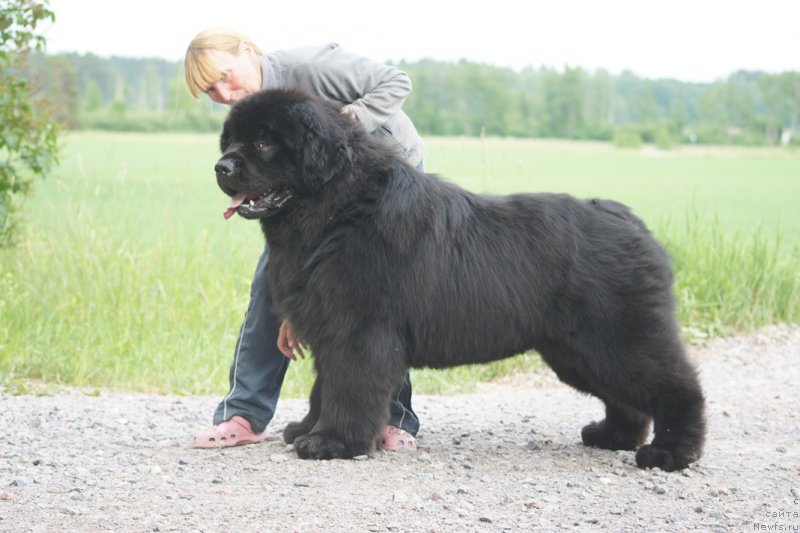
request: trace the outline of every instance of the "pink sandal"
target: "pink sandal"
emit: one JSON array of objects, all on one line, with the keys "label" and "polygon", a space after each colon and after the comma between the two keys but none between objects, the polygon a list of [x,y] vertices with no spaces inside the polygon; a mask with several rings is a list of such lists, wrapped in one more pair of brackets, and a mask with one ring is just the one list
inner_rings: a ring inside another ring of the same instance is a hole
[{"label": "pink sandal", "polygon": [[195,436],[191,446],[194,448],[215,448],[228,447],[258,443],[263,441],[268,437],[268,432],[254,433],[250,423],[245,419],[237,415],[232,417],[231,419],[209,429]]},{"label": "pink sandal", "polygon": [[409,433],[399,428],[391,426],[385,426],[376,442],[376,449],[390,451],[417,451],[417,446],[416,439]]}]

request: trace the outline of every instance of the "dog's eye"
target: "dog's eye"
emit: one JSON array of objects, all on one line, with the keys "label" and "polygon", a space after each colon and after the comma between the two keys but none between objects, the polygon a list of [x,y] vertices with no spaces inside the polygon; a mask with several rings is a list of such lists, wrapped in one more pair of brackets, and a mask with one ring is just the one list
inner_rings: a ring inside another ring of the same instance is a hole
[{"label": "dog's eye", "polygon": [[266,142],[262,140],[259,140],[254,143],[255,148],[259,151],[265,151],[267,150],[272,146]]}]

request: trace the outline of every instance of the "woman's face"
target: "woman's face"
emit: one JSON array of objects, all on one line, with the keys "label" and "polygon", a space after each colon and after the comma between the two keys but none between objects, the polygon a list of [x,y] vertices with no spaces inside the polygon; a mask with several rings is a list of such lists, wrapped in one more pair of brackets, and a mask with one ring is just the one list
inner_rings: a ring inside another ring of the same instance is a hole
[{"label": "woman's face", "polygon": [[207,51],[208,56],[223,73],[222,77],[211,85],[206,92],[211,100],[218,103],[229,105],[238,101],[248,95],[258,91],[261,87],[261,70],[255,52],[243,42],[238,55],[223,51],[215,50]]}]

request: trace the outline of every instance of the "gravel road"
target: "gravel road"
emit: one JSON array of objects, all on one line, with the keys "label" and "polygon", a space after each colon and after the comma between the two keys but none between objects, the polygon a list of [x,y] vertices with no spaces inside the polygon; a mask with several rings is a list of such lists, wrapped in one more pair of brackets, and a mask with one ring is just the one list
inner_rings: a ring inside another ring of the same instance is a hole
[{"label": "gravel road", "polygon": [[580,444],[580,427],[603,416],[601,403],[559,384],[548,370],[483,386],[474,394],[449,396],[415,396],[415,407],[423,423],[417,453],[378,453],[361,461],[301,462],[278,438],[284,424],[305,414],[305,400],[282,400],[272,427],[277,430],[267,443],[224,450],[194,450],[187,447],[191,436],[205,425],[219,398],[139,395],[109,391],[93,397],[76,390],[61,390],[49,396],[0,394],[3,437],[0,441],[0,531],[239,531],[249,527],[257,531],[481,531],[629,530],[800,531],[800,325],[772,326],[750,335],[715,340],[689,347],[693,359],[698,362],[708,402],[709,435],[704,459],[681,474],[638,470],[632,453],[587,449]]}]

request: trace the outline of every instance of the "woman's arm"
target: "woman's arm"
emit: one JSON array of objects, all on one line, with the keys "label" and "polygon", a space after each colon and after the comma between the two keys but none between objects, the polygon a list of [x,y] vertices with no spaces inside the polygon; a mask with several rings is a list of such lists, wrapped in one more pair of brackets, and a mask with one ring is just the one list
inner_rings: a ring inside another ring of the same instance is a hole
[{"label": "woman's arm", "polygon": [[411,81],[408,75],[395,67],[350,53],[335,45],[331,45],[313,58],[311,65],[320,81],[322,89],[332,98],[342,101],[354,113],[361,124],[371,133],[386,122],[399,111],[412,89]]}]

